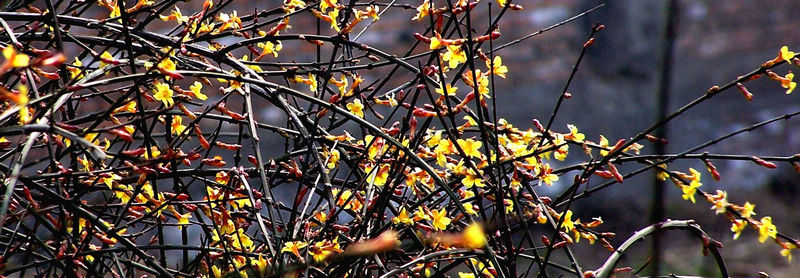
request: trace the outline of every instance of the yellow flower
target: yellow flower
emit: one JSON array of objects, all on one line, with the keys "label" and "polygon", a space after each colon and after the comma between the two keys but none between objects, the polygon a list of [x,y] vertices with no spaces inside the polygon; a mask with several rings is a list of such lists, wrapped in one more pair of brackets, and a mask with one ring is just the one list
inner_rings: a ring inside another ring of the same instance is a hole
[{"label": "yellow flower", "polygon": [[300,249],[304,248],[309,245],[308,244],[304,242],[298,241],[292,241],[284,243],[284,247],[281,250],[281,252],[289,252],[293,254],[299,258],[301,256],[299,252]]},{"label": "yellow flower", "polygon": [[445,209],[437,210],[435,209],[431,211],[431,215],[432,223],[435,229],[438,230],[446,230],[448,225],[451,223],[451,219],[447,216],[447,212]]},{"label": "yellow flower", "polygon": [[333,149],[332,151],[331,149],[330,155],[328,158],[327,164],[326,164],[329,169],[332,169],[336,167],[340,158],[340,153],[337,149]]},{"label": "yellow flower", "polygon": [[279,42],[276,44],[270,41],[265,42],[267,43],[258,43],[257,46],[263,49],[259,57],[259,58],[268,54],[270,54],[274,56],[274,57],[278,57],[278,53],[282,48],[282,44]]},{"label": "yellow flower", "polygon": [[742,217],[747,218],[751,217],[751,216],[755,215],[754,209],[755,205],[748,202],[746,202],[743,207],[742,211],[740,213]]},{"label": "yellow flower", "polygon": [[338,25],[337,19],[339,15],[340,10],[338,8],[334,7],[329,13],[328,11],[328,17],[330,20],[331,28],[338,32],[340,31],[340,27]]},{"label": "yellow flower", "polygon": [[786,244],[780,252],[781,255],[788,258],[786,259],[790,262],[792,261],[792,257],[791,250],[795,248],[798,248],[793,244]]},{"label": "yellow flower", "polygon": [[480,249],[484,247],[488,242],[484,231],[480,224],[476,223],[471,223],[462,233],[462,237],[464,241],[464,247],[471,249]]},{"label": "yellow flower", "polygon": [[270,264],[270,262],[262,257],[264,256],[260,254],[259,255],[258,259],[251,259],[251,263],[257,270],[256,274],[257,273],[261,275],[257,277],[264,277],[266,273],[267,268]]},{"label": "yellow flower", "polygon": [[169,16],[158,15],[162,21],[169,21],[173,20],[180,24],[185,23],[183,22],[188,22],[189,18],[188,16],[183,16],[180,10],[177,6],[175,6],[175,10],[171,12]]},{"label": "yellow flower", "polygon": [[491,69],[493,73],[497,75],[502,78],[506,78],[506,73],[507,75],[508,70],[507,66],[503,65],[502,62],[502,58],[499,56],[495,56],[493,60],[494,61],[487,60],[486,63],[487,67]]},{"label": "yellow flower", "polygon": [[[121,15],[120,7],[119,6],[115,4],[109,15],[109,19],[110,18],[120,17]],[[121,19],[117,21],[121,22]]]},{"label": "yellow flower", "polygon": [[322,12],[326,12],[328,8],[334,7],[335,8],[337,4],[338,0],[322,0],[321,2],[320,0],[319,8]]},{"label": "yellow flower", "polygon": [[173,134],[179,134],[183,133],[186,128],[186,126],[182,125],[182,117],[180,116],[176,116],[172,118],[171,126],[171,130]]},{"label": "yellow flower", "polygon": [[174,71],[178,68],[176,68],[176,64],[169,58],[164,58],[158,63],[157,67],[160,69],[162,69],[168,71]]},{"label": "yellow flower", "polygon": [[439,145],[442,135],[442,131],[440,130],[435,132],[431,135],[429,131],[429,136],[427,140],[426,145],[429,147],[433,147]]},{"label": "yellow flower", "polygon": [[186,225],[190,224],[189,221],[190,217],[191,219],[191,214],[189,213],[185,213],[187,214],[176,214],[177,217],[178,215],[178,220],[177,224],[180,225]]},{"label": "yellow flower", "polygon": [[295,10],[299,8],[300,9],[305,8],[306,4],[301,0],[288,0],[290,1],[285,1],[284,8],[283,6],[285,13],[290,13],[295,12]]},{"label": "yellow flower", "polygon": [[108,65],[109,64],[104,61],[113,61],[114,59],[114,58],[108,51],[104,51],[104,53],[102,53],[100,57],[101,59],[100,63],[100,67],[104,67]]},{"label": "yellow flower", "polygon": [[573,222],[571,218],[573,213],[571,210],[567,210],[567,211],[565,214],[562,226],[565,230],[566,231],[571,231],[575,228],[574,224],[576,223],[574,222]]},{"label": "yellow flower", "polygon": [[[412,20],[421,21],[424,17],[429,15],[431,10],[433,7],[432,3],[428,0],[425,0],[423,3],[416,8],[417,12],[417,13],[412,19]],[[434,49],[436,48],[432,48],[430,49]]]},{"label": "yellow flower", "polygon": [[460,45],[447,45],[447,52],[442,56],[443,60],[448,62],[448,67],[452,69],[456,68],[460,63],[466,62],[467,58],[465,53]]},{"label": "yellow flower", "polygon": [[[597,144],[604,148],[602,150],[601,148],[600,155],[602,156],[606,156],[609,152],[608,148],[610,147],[608,139],[602,135],[600,135],[600,142]],[[662,180],[666,180],[666,177],[665,179]]]},{"label": "yellow flower", "polygon": [[695,203],[695,197],[696,189],[702,184],[698,183],[692,183],[689,185],[681,185],[681,189],[683,193],[681,197],[685,200],[689,200],[693,203]]},{"label": "yellow flower", "polygon": [[113,189],[113,184],[115,180],[119,180],[123,179],[118,175],[113,173],[108,177],[102,177],[100,178],[100,182],[106,185],[109,189]]},{"label": "yellow flower", "polygon": [[206,95],[201,92],[202,88],[202,83],[198,82],[200,81],[196,81],[190,86],[190,90],[194,96],[201,100],[207,100],[207,95]]},{"label": "yellow flower", "polygon": [[772,223],[772,220],[770,216],[767,216],[762,218],[760,222],[761,222],[759,226],[758,224],[759,232],[759,242],[764,242],[768,238],[776,238],[777,234],[777,230],[776,226]]},{"label": "yellow flower", "polygon": [[715,214],[725,213],[729,204],[727,200],[727,194],[725,191],[721,190],[717,190],[717,194],[707,196],[708,201],[710,201],[713,205],[710,209],[715,210]]},{"label": "yellow flower", "polygon": [[241,20],[238,16],[236,11],[234,10],[231,15],[224,13],[219,13],[219,16],[216,18],[223,23],[214,33],[219,33],[226,30],[230,28],[238,29],[241,28]]},{"label": "yellow flower", "polygon": [[[192,23],[192,30],[197,29],[198,34],[208,33],[213,31],[215,26],[215,23],[211,22],[207,23],[203,22],[202,21],[199,28],[196,26],[198,22],[194,21]],[[211,47],[208,48],[211,49]]]},{"label": "yellow flower", "polygon": [[[260,72],[263,71],[261,67],[257,65],[253,64],[247,64],[246,66],[251,69],[252,69],[256,72]],[[244,62],[250,61],[248,55],[244,55],[240,60]]]},{"label": "yellow flower", "polygon": [[780,54],[779,56],[784,60],[788,62],[791,62],[791,59],[795,57],[796,53],[791,51],[789,51],[787,46],[782,46],[782,47],[780,50]]},{"label": "yellow flower", "polygon": [[156,86],[156,90],[154,94],[154,98],[161,101],[166,106],[172,106],[174,102],[173,97],[173,92],[169,85],[159,82],[155,84]]},{"label": "yellow flower", "polygon": [[489,81],[487,76],[483,74],[482,74],[480,70],[476,70],[476,73],[475,73],[478,78],[478,92],[483,99],[483,97],[487,98],[491,98],[488,85],[489,85]]},{"label": "yellow flower", "polygon": [[309,248],[309,254],[313,256],[314,261],[319,262],[323,261],[332,254],[343,252],[339,247],[338,238],[333,241],[326,240],[315,242],[313,246]]},{"label": "yellow flower", "polygon": [[401,223],[404,225],[412,225],[414,224],[414,220],[409,217],[409,214],[405,207],[403,207],[397,216],[391,219],[392,223],[396,224],[400,224]]},{"label": "yellow flower", "polygon": [[363,111],[364,107],[360,99],[356,98],[352,103],[348,103],[346,106],[349,111],[360,118],[364,118],[364,114]]},{"label": "yellow flower", "polygon": [[481,157],[481,153],[480,153],[479,149],[482,145],[482,141],[475,141],[472,139],[458,139],[457,142],[458,144],[463,150],[468,157]]},{"label": "yellow flower", "polygon": [[567,124],[569,131],[570,129],[570,134],[566,136],[565,135],[565,139],[570,139],[577,142],[581,142],[585,139],[585,135],[584,134],[579,132],[577,127],[571,124]]},{"label": "yellow flower", "polygon": [[563,145],[556,150],[554,154],[554,158],[560,161],[564,161],[566,158],[568,154],[569,149],[569,145],[565,145],[567,144]]},{"label": "yellow flower", "polygon": [[540,174],[540,181],[543,182],[549,186],[551,186],[554,182],[559,180],[559,179],[558,175],[554,174],[552,174],[552,168],[550,168],[549,164],[543,164]]},{"label": "yellow flower", "polygon": [[662,164],[658,166],[657,167],[658,171],[657,176],[658,179],[662,181],[665,181],[670,177],[666,167],[666,166]]},{"label": "yellow flower", "polygon": [[364,170],[370,174],[367,180],[370,184],[377,186],[381,186],[386,184],[387,182],[389,171],[390,166],[387,164],[383,164],[377,169],[379,170],[374,170],[370,167]]},{"label": "yellow flower", "polygon": [[701,173],[694,169],[695,168],[690,168],[691,175],[685,177],[691,180],[690,185],[680,185],[683,194],[682,197],[685,200],[690,200],[695,204],[695,196],[696,190],[703,184],[699,182],[701,178]]},{"label": "yellow flower", "polygon": [[212,267],[212,277],[216,278],[220,278],[223,277],[223,273],[221,269],[218,266],[214,265]]},{"label": "yellow flower", "polygon": [[75,58],[74,57],[75,61],[70,67],[67,67],[67,69],[70,73],[70,78],[73,79],[79,78],[83,78],[84,76],[83,72],[80,69],[83,65],[81,61],[76,57]]},{"label": "yellow flower", "polygon": [[797,84],[797,83],[793,81],[794,75],[791,71],[785,75],[784,79],[781,80],[781,83],[782,87],[787,89],[785,94],[791,94],[794,89],[796,88]]},{"label": "yellow flower", "polygon": [[[469,203],[463,203],[463,207],[467,214],[472,215],[477,215],[477,213],[473,205]],[[474,195],[475,194],[471,191],[465,191],[468,192]]]},{"label": "yellow flower", "polygon": [[468,188],[472,188],[474,186],[480,187],[484,187],[485,186],[482,180],[479,176],[478,176],[473,173],[475,172],[470,169],[468,174],[462,179],[462,183]]},{"label": "yellow flower", "polygon": [[[457,87],[453,87],[451,84],[447,84],[446,87],[446,95],[449,96],[455,96],[458,88]],[[442,87],[438,87],[440,88],[435,89],[435,92],[441,95],[445,95],[445,89],[444,91]]]},{"label": "yellow flower", "polygon": [[4,64],[15,68],[20,67],[24,67],[28,66],[30,60],[29,56],[23,53],[18,53],[14,47],[10,45],[3,48],[3,54],[6,60]]},{"label": "yellow flower", "polygon": [[371,5],[369,6],[368,6],[363,14],[363,16],[371,17],[373,21],[378,21],[380,17],[379,16],[379,7],[375,5]]},{"label": "yellow flower", "polygon": [[416,221],[427,220],[431,220],[431,217],[423,211],[421,207],[418,207],[414,214],[413,220]]},{"label": "yellow flower", "polygon": [[17,88],[19,92],[18,98],[13,100],[19,105],[18,115],[19,117],[19,124],[23,125],[29,123],[32,119],[31,114],[27,105],[29,101],[28,90],[27,86],[19,84]]},{"label": "yellow flower", "polygon": [[317,84],[316,76],[312,74],[309,73],[308,78],[308,82],[309,88],[311,92],[316,92],[317,90]]},{"label": "yellow flower", "polygon": [[429,45],[430,50],[434,50],[440,48],[442,45],[442,41],[437,38],[439,37],[435,37],[435,36],[431,38],[430,47]]},{"label": "yellow flower", "polygon": [[129,12],[134,11],[136,11],[144,7],[148,7],[154,5],[155,3],[154,1],[148,0],[138,0],[137,4],[132,9],[128,9]]}]

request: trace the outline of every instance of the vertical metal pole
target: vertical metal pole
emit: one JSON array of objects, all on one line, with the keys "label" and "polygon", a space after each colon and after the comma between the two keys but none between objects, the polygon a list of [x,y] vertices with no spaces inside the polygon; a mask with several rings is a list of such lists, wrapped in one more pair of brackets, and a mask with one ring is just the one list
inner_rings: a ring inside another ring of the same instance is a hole
[{"label": "vertical metal pole", "polygon": [[[674,44],[677,18],[679,8],[676,0],[668,0],[665,8],[666,14],[666,23],[663,42],[661,51],[662,55],[661,72],[659,83],[657,105],[657,120],[663,119],[668,114],[671,88],[671,77],[672,73]],[[656,223],[664,220],[665,216],[665,183],[660,180],[654,175],[653,180],[653,195],[650,219],[650,223]],[[651,274],[655,275],[659,275],[661,270],[661,264],[662,242],[663,237],[662,233],[654,233],[651,249]],[[668,125],[663,125],[656,132],[656,137],[665,139],[668,139]],[[655,155],[666,155],[666,146],[663,144],[655,144]]]}]

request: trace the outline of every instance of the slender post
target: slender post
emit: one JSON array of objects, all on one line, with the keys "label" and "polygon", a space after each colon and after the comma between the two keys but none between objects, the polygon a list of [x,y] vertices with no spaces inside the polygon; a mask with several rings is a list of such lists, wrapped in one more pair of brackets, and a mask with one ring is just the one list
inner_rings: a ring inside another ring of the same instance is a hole
[{"label": "slender post", "polygon": [[[669,0],[666,5],[666,23],[662,48],[662,66],[658,92],[657,107],[657,120],[664,119],[667,115],[670,103],[671,81],[673,58],[674,43],[678,8],[677,1],[673,0]],[[655,174],[653,177],[653,195],[650,219],[650,223],[657,223],[664,220],[665,216],[664,199],[665,201],[665,183],[659,180]],[[661,269],[662,233],[658,232],[654,234],[651,249],[651,255],[652,265],[651,270],[653,275],[658,275]],[[668,125],[662,125],[656,132],[656,137],[666,139],[668,138]],[[654,152],[658,155],[662,155],[666,154],[666,148],[665,144],[655,144]]]}]

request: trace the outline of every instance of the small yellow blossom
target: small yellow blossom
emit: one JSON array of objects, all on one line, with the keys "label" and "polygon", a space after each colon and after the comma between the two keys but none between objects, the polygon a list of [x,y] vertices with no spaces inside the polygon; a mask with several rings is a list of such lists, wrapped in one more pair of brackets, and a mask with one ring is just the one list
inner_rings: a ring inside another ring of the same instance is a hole
[{"label": "small yellow blossom", "polygon": [[567,211],[565,214],[562,226],[566,231],[572,231],[575,227],[575,223],[571,218],[573,214],[574,213],[570,210],[567,210]]},{"label": "small yellow blossom", "polygon": [[349,111],[360,118],[364,118],[364,113],[363,111],[364,107],[360,99],[356,98],[352,103],[348,103],[346,106]]},{"label": "small yellow blossom", "polygon": [[11,67],[15,68],[28,66],[30,60],[29,56],[23,53],[19,53],[13,46],[10,45],[3,48],[3,54],[6,60],[4,63],[4,67]]},{"label": "small yellow blossom", "polygon": [[[477,211],[475,209],[474,205],[473,205],[469,203],[463,203],[463,207],[467,214],[472,215],[477,215]],[[465,191],[470,193],[475,194],[471,191]]]},{"label": "small yellow blossom", "polygon": [[185,131],[186,127],[187,126],[182,125],[182,117],[180,116],[174,116],[172,119],[171,125],[171,129],[172,133],[177,135],[181,134]]},{"label": "small yellow blossom", "polygon": [[460,45],[447,45],[447,52],[443,54],[442,59],[448,62],[448,68],[452,69],[456,68],[459,64],[464,63],[467,61],[466,53],[463,50]]},{"label": "small yellow blossom", "polygon": [[286,13],[292,13],[296,11],[296,9],[300,9],[305,8],[306,4],[303,0],[287,0],[289,1],[284,1],[284,5],[283,8]]},{"label": "small yellow blossom", "polygon": [[435,89],[435,92],[441,95],[445,95],[445,91],[446,91],[446,97],[447,96],[455,96],[458,88],[456,87],[454,87],[450,84],[446,84],[446,90],[442,89],[444,88],[440,87]]},{"label": "small yellow blossom", "polygon": [[484,187],[485,186],[482,179],[478,176],[472,173],[475,173],[470,169],[468,174],[462,179],[462,183],[468,188],[472,188],[474,186],[480,187]]},{"label": "small yellow blossom", "polygon": [[326,12],[328,8],[335,8],[337,4],[338,0],[321,0],[319,6],[320,11],[325,12]]},{"label": "small yellow blossom", "polygon": [[469,157],[481,157],[481,154],[479,150],[482,145],[482,141],[475,141],[472,139],[458,139],[457,141],[458,145],[462,148],[465,154]]},{"label": "small yellow blossom", "polygon": [[570,134],[567,136],[565,136],[565,139],[569,139],[577,142],[581,142],[585,139],[585,135],[584,134],[579,132],[577,127],[575,125],[569,124],[567,124],[569,131],[570,129]]},{"label": "small yellow blossom", "polygon": [[113,61],[115,58],[107,51],[105,51],[101,54],[100,59],[101,57],[100,66],[101,68],[106,66],[109,64],[104,61]]},{"label": "small yellow blossom", "polygon": [[189,221],[190,217],[191,219],[191,214],[189,213],[185,213],[187,214],[176,214],[176,215],[178,219],[177,225],[186,225],[190,224]]},{"label": "small yellow blossom", "polygon": [[787,62],[791,62],[791,59],[795,57],[796,53],[791,51],[789,51],[787,46],[782,46],[779,53],[780,53],[780,57]]},{"label": "small yellow blossom", "polygon": [[412,19],[412,20],[421,21],[424,17],[429,15],[431,10],[433,9],[433,5],[432,4],[429,0],[426,0],[416,8],[417,12],[417,13]]},{"label": "small yellow blossom", "polygon": [[285,243],[283,249],[282,247],[281,252],[288,252],[293,254],[299,258],[301,256],[299,252],[299,250],[304,248],[309,245],[308,244],[304,242],[298,241],[290,241]]},{"label": "small yellow blossom", "polygon": [[438,230],[446,230],[448,225],[451,223],[451,219],[447,216],[447,210],[443,209],[439,210],[433,209],[431,212],[431,217],[432,223],[435,229]]},{"label": "small yellow blossom", "polygon": [[276,44],[270,41],[266,41],[268,42],[262,42],[257,44],[258,47],[262,48],[262,51],[258,58],[253,60],[258,60],[264,56],[271,54],[275,57],[278,57],[278,53],[282,48],[282,44],[279,42]]},{"label": "small yellow blossom", "polygon": [[796,88],[797,84],[797,83],[793,81],[794,75],[792,72],[790,72],[786,74],[784,78],[781,82],[782,87],[787,89],[785,94],[791,94],[794,89]]},{"label": "small yellow blossom", "polygon": [[549,186],[551,186],[554,182],[559,180],[559,179],[558,175],[552,173],[552,168],[550,168],[549,164],[544,164],[544,162],[540,173],[540,181],[543,182]]},{"label": "small yellow blossom", "polygon": [[221,13],[216,18],[223,24],[213,33],[220,33],[230,28],[237,29],[241,28],[241,19],[238,17],[236,9],[231,14]]},{"label": "small yellow blossom", "polygon": [[197,98],[201,100],[207,100],[208,96],[202,93],[202,85],[203,84],[198,81],[196,81],[190,86],[190,90],[193,95]]},{"label": "small yellow blossom", "polygon": [[792,258],[791,250],[797,248],[796,245],[792,244],[785,244],[780,252],[781,256],[786,257],[789,263],[790,262],[791,264]]},{"label": "small yellow blossom", "polygon": [[776,238],[777,234],[777,230],[776,226],[772,223],[772,220],[770,216],[767,216],[762,218],[760,222],[761,222],[759,226],[758,224],[759,233],[759,237],[758,241],[763,243],[768,238]]},{"label": "small yellow blossom", "polygon": [[173,91],[168,84],[164,84],[164,83],[159,82],[155,84],[156,88],[156,89],[154,93],[154,97],[156,100],[160,100],[166,106],[171,106],[174,104],[173,95]]},{"label": "small yellow blossom", "polygon": [[326,164],[326,165],[328,169],[332,169],[336,167],[338,164],[339,159],[340,161],[340,153],[337,149],[333,149],[332,151],[331,149],[330,155]]},{"label": "small yellow blossom", "polygon": [[76,57],[75,56],[75,61],[71,66],[67,67],[68,72],[69,71],[71,80],[72,79],[76,79],[77,78],[79,79],[84,77],[84,75],[80,68],[83,66],[82,62]]},{"label": "small yellow blossom", "polygon": [[502,62],[502,58],[499,56],[495,56],[493,60],[494,61],[487,60],[486,63],[487,67],[491,69],[492,72],[502,78],[506,78],[506,74],[508,73],[508,70],[507,66],[503,65]]},{"label": "small yellow blossom", "polygon": [[409,213],[405,207],[403,207],[400,211],[397,216],[391,219],[392,223],[396,224],[400,224],[401,223],[404,225],[411,225],[415,224],[413,219],[409,217]]},{"label": "small yellow blossom", "polygon": [[175,10],[171,12],[168,16],[159,15],[159,18],[163,21],[175,21],[179,24],[184,24],[182,23],[188,22],[189,18],[190,17],[182,15],[180,9],[176,6],[175,6]]},{"label": "small yellow blossom", "polygon": [[755,205],[748,202],[746,202],[743,207],[742,211],[740,213],[743,218],[748,218],[754,215],[755,215],[754,209]]}]

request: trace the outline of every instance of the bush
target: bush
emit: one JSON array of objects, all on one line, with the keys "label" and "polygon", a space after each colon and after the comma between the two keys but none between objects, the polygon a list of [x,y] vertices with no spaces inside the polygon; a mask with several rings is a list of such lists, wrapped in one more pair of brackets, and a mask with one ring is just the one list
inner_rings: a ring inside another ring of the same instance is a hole
[{"label": "bush", "polygon": [[[760,242],[774,242],[789,260],[798,241],[778,232],[771,216],[754,217],[754,204],[728,202],[726,191],[705,192],[701,171],[668,168],[677,159],[702,160],[711,179],[720,179],[712,160],[747,160],[767,168],[787,163],[800,171],[799,157],[762,157],[698,153],[708,146],[800,113],[795,112],[741,129],[675,155],[639,153],[648,146],[667,143],[650,134],[680,114],[723,93],[739,92],[752,99],[744,84],[761,76],[777,81],[789,94],[795,86],[792,72],[780,68],[800,63],[785,46],[775,58],[724,85],[714,86],[673,114],[626,139],[606,138],[591,142],[576,126],[553,127],[574,75],[604,25],[596,24],[585,42],[550,118],[520,129],[497,115],[495,82],[504,82],[509,69],[496,52],[580,17],[584,13],[522,38],[505,38],[495,26],[504,16],[523,7],[503,0],[487,4],[465,1],[441,1],[406,4],[325,0],[319,2],[288,0],[282,5],[247,12],[232,1],[183,3],[143,0],[120,8],[120,1],[8,2],[0,15],[5,59],[1,67],[3,110],[0,120],[4,193],[0,211],[3,275],[72,276],[259,276],[439,276],[457,272],[459,277],[518,276],[553,273],[587,277],[605,277],[631,268],[617,267],[618,260],[633,243],[665,228],[689,231],[713,257],[723,277],[727,274],[720,247],[694,220],[665,220],[644,228],[614,246],[614,232],[603,229],[601,215],[579,215],[569,208],[638,174],[653,173],[675,185],[686,201],[711,203],[713,211],[731,223],[735,238],[749,226],[758,233]],[[409,49],[360,43],[362,34],[381,37],[371,26],[383,18],[395,24],[414,45]],[[609,257],[594,271],[579,263],[582,257]],[[588,254],[573,252],[573,245],[586,243],[608,249]],[[545,197],[542,188],[553,186],[557,193]],[[640,165],[639,169],[618,168],[622,163]]]}]

